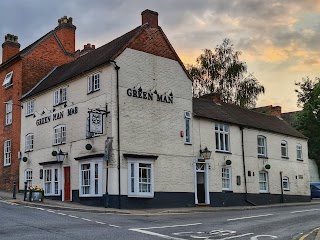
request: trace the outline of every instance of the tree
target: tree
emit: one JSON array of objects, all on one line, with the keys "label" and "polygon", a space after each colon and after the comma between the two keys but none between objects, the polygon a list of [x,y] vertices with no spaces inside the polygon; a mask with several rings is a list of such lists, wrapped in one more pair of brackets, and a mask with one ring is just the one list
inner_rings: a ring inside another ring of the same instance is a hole
[{"label": "tree", "polygon": [[224,39],[221,45],[217,45],[214,52],[206,48],[203,53],[196,59],[196,65],[189,65],[187,68],[193,80],[193,93],[195,97],[198,97],[206,94],[215,93],[219,94],[223,102],[231,103],[246,107],[254,107],[259,95],[265,92],[264,88],[252,74],[247,74],[247,66],[245,62],[238,60],[241,53],[240,51],[235,51],[234,48],[229,39]]},{"label": "tree", "polygon": [[316,77],[314,81],[308,78],[303,78],[301,82],[296,83],[296,86],[300,86],[300,90],[295,90],[298,95],[297,105],[303,107],[303,110],[295,114],[293,121],[293,126],[304,134],[308,138],[308,150],[309,158],[316,160],[319,171],[320,169],[320,79]]}]

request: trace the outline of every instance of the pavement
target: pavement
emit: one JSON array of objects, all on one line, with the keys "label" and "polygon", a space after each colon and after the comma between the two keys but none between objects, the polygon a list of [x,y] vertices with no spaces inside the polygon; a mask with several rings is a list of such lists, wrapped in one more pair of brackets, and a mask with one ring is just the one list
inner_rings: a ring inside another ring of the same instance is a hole
[{"label": "pavement", "polygon": [[[139,209],[139,210],[124,209],[108,208],[92,206],[83,205],[75,202],[64,202],[56,200],[46,199],[42,202],[29,202],[23,200],[24,196],[23,193],[16,193],[16,199],[13,199],[13,194],[10,192],[0,191],[0,200],[15,204],[44,208],[55,209],[55,210],[74,211],[86,212],[99,213],[110,213],[122,215],[130,214],[135,215],[152,215],[175,214],[184,214],[193,213],[208,212],[246,210],[266,208],[279,207],[301,206],[312,205],[320,205],[320,199],[314,199],[310,202],[292,203],[285,203],[268,205],[256,206],[249,206],[227,207],[214,207],[202,206],[179,208]],[[298,239],[300,240],[320,240],[320,227],[305,234]]]}]

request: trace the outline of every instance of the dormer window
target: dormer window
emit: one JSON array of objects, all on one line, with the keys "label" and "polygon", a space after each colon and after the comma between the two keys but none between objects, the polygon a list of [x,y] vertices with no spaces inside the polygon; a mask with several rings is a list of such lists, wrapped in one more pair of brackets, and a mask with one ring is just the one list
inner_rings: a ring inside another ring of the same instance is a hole
[{"label": "dormer window", "polygon": [[66,94],[66,88],[61,88],[57,90],[54,93],[54,104],[52,105],[56,106],[60,104],[65,103],[67,101]]},{"label": "dormer window", "polygon": [[3,86],[6,88],[11,87],[9,86],[13,85],[12,80],[13,75],[13,71],[12,71],[8,73],[7,73],[2,85]]}]

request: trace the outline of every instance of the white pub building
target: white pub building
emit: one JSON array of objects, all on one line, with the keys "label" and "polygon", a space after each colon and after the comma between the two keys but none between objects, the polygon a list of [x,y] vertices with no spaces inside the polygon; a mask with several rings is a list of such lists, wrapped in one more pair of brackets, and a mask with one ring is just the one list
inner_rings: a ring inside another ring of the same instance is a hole
[{"label": "white pub building", "polygon": [[21,98],[24,107],[21,122],[21,142],[20,187],[23,191],[24,181],[30,186],[40,186],[44,188],[45,197],[65,201],[74,201],[90,205],[125,208],[184,207],[199,204],[215,206],[250,205],[300,201],[310,201],[309,177],[307,147],[307,139],[281,119],[228,104],[222,103],[214,96],[192,99],[192,83],[181,61],[162,30],[158,25],[158,13],[146,9],[142,14],[142,25],[99,48],[84,55],[72,62],[55,68],[32,89]]}]

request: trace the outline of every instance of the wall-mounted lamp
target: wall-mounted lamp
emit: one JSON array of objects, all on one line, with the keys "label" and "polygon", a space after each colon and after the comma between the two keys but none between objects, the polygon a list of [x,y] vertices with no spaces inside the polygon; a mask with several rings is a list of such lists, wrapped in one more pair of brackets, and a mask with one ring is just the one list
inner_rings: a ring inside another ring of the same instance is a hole
[{"label": "wall-mounted lamp", "polygon": [[58,162],[60,162],[64,161],[65,157],[69,154],[66,152],[62,152],[62,150],[60,149],[56,156]]},{"label": "wall-mounted lamp", "polygon": [[200,156],[204,159],[210,159],[212,151],[209,151],[206,146],[203,150],[201,148],[200,151]]},{"label": "wall-mounted lamp", "polygon": [[[52,111],[45,107],[44,107],[41,115],[45,114],[47,110],[50,114]],[[46,111],[45,112],[45,110],[46,110]]]},{"label": "wall-mounted lamp", "polygon": [[67,99],[64,103],[64,107],[67,107],[68,106],[67,102],[71,103],[71,105],[75,105],[73,104],[75,103],[68,100]]},{"label": "wall-mounted lamp", "polygon": [[18,106],[23,109],[23,105],[11,103],[9,102],[2,102],[5,104],[10,104],[14,106]]}]

